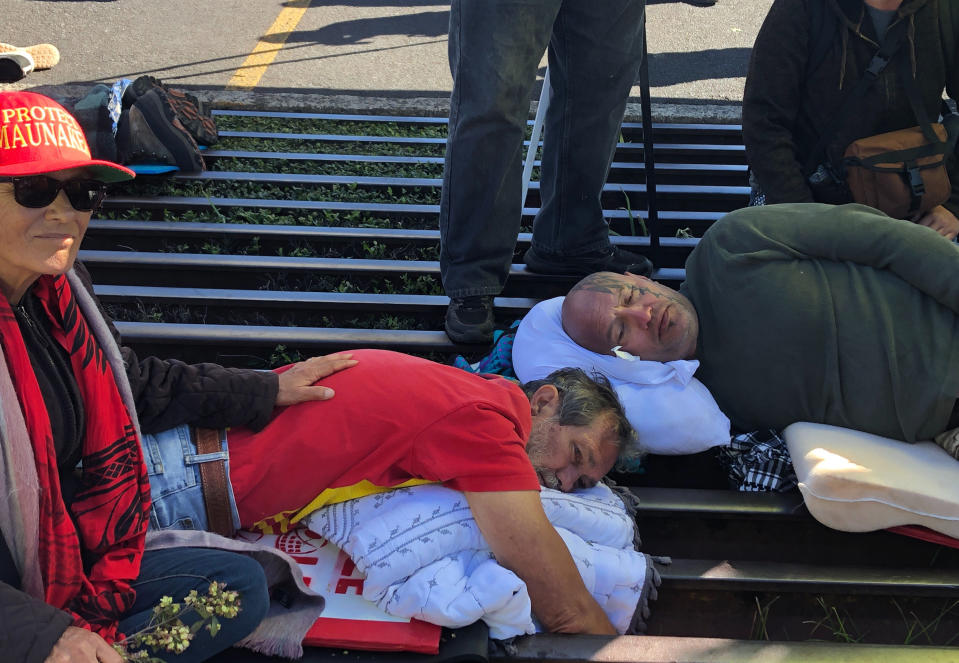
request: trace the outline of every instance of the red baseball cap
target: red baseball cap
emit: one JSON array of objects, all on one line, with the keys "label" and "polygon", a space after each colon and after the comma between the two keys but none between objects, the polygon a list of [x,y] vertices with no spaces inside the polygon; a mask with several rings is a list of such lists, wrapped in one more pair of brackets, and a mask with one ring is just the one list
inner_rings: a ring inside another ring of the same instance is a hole
[{"label": "red baseball cap", "polygon": [[46,96],[31,92],[20,91],[16,92],[0,92],[0,176],[24,176],[41,174],[82,167],[93,179],[108,183],[132,179],[136,175],[133,171],[113,162],[92,159],[84,133],[76,119],[58,103]]}]

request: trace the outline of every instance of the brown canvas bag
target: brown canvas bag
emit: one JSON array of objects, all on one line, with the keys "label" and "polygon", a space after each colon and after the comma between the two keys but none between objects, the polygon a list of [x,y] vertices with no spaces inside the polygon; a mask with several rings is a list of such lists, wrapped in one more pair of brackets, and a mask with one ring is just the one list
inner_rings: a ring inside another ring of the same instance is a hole
[{"label": "brown canvas bag", "polygon": [[[848,146],[843,159],[847,184],[854,200],[880,210],[894,218],[915,220],[933,208],[947,201],[952,193],[946,165],[946,154],[949,147],[946,128],[940,123],[931,123],[925,127],[918,126],[859,139]],[[928,139],[931,133],[936,141]]]},{"label": "brown canvas bag", "polygon": [[878,209],[893,217],[916,220],[924,213],[949,199],[951,191],[945,159],[954,150],[956,135],[950,136],[943,124],[931,122],[915,81],[908,56],[899,58],[895,76],[902,84],[918,126],[862,138],[847,146],[841,160],[832,161],[827,155],[827,148],[840,126],[849,119],[847,112],[852,100],[863,99],[906,39],[909,21],[900,18],[891,25],[881,46],[873,56],[857,83],[844,96],[839,108],[828,125],[820,135],[806,162],[804,171],[816,200],[833,203],[851,199]]}]

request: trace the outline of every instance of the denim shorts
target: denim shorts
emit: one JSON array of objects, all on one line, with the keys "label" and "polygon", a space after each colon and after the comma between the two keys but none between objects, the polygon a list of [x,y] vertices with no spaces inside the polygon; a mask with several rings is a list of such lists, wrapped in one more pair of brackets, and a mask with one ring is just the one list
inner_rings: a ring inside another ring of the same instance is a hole
[{"label": "denim shorts", "polygon": [[159,433],[143,435],[141,444],[148,471],[151,490],[150,530],[178,529],[207,530],[208,524],[200,474],[200,463],[225,459],[228,491],[234,527],[239,529],[239,517],[230,480],[229,456],[225,431],[220,430],[221,452],[200,455],[196,453],[196,445],[190,434],[191,427],[185,424]]}]

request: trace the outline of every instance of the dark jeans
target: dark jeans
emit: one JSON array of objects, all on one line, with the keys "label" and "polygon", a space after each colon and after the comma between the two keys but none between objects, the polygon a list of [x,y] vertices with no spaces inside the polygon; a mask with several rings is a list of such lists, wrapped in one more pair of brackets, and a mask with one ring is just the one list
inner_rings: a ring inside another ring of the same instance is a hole
[{"label": "dark jeans", "polygon": [[561,258],[599,251],[609,247],[608,228],[603,218],[600,197],[618,138],[628,96],[641,64],[644,12],[644,0],[605,0],[599,3],[574,0],[453,0],[450,13],[449,60],[454,81],[440,215],[442,281],[450,297],[498,294],[505,284],[521,220],[522,156],[529,101],[542,53],[549,45],[550,101],[544,125],[544,147],[541,172],[541,209],[534,222],[533,245],[539,254]]},{"label": "dark jeans", "polygon": [[[242,608],[236,618],[220,619],[221,631],[212,639],[206,628],[201,628],[183,654],[158,653],[153,655],[172,663],[191,663],[203,661],[227,648],[253,631],[265,615],[269,604],[269,598],[265,576],[259,563],[243,555],[226,551],[198,548],[174,548],[146,551],[142,559],[140,574],[133,585],[137,592],[136,601],[119,626],[121,632],[128,636],[140,630],[149,622],[153,606],[157,605],[161,597],[167,595],[178,603],[193,589],[204,595],[211,581],[225,582],[228,590],[238,590]],[[189,624],[196,621],[196,613],[183,617],[184,623]]]}]

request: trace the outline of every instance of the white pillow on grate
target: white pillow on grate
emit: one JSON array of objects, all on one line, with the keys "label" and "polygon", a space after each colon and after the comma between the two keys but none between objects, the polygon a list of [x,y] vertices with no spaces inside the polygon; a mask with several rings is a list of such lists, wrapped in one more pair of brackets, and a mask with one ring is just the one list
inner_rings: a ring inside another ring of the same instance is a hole
[{"label": "white pillow on grate", "polygon": [[728,445],[730,440],[730,421],[720,410],[708,389],[693,376],[700,363],[696,360],[679,360],[668,362],[649,361],[638,359],[632,361],[611,355],[595,353],[576,344],[563,330],[561,316],[563,296],[537,303],[522,320],[516,334],[512,350],[513,368],[522,383],[543,378],[558,368],[573,367],[601,373],[609,379],[623,406],[628,419],[636,431],[641,449],[648,453],[668,455],[698,453],[717,446]]},{"label": "white pillow on grate", "polygon": [[903,525],[920,525],[955,538],[959,538],[959,462],[933,442],[906,443],[866,433],[829,425],[800,422],[787,427],[784,433],[800,488],[809,511],[819,522],[834,529],[855,532],[871,531]]}]

